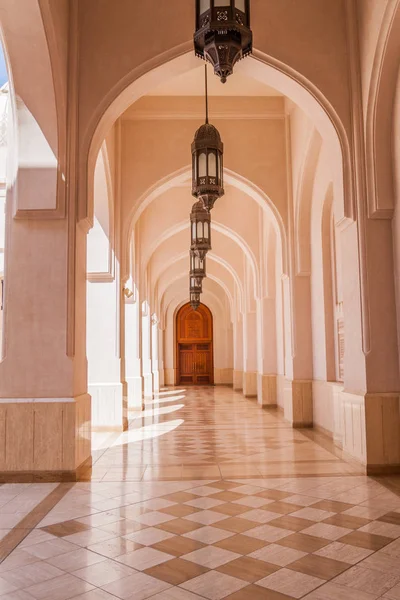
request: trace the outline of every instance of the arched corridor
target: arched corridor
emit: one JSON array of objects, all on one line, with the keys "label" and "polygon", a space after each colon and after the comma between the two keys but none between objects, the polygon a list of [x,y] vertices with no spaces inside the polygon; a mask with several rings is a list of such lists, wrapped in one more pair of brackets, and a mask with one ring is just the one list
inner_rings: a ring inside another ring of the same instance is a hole
[{"label": "arched corridor", "polygon": [[0,282],[0,600],[246,600],[250,599],[371,600],[400,598],[400,37],[400,0],[145,0],[0,0],[0,40],[9,81],[0,88]]}]

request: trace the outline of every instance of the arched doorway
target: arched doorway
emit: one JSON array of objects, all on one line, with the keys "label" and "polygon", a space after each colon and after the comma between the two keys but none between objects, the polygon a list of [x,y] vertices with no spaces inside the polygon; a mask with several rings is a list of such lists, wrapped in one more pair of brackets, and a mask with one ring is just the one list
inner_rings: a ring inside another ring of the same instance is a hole
[{"label": "arched doorway", "polygon": [[196,312],[188,303],[181,307],[176,316],[176,371],[177,375],[176,380],[176,385],[212,385],[214,382],[213,369],[213,318],[210,310],[205,304],[201,304]]}]

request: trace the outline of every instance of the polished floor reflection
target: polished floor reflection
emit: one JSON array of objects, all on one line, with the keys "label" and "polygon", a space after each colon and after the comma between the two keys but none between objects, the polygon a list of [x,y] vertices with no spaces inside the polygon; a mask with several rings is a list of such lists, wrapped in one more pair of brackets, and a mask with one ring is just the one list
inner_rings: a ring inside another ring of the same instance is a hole
[{"label": "polished floor reflection", "polygon": [[255,402],[227,389],[167,390],[147,406],[144,415],[132,415],[129,431],[123,434],[95,434],[95,463],[91,479],[73,484],[7,484],[0,486],[0,600],[227,600],[288,600],[296,598],[311,600],[400,600],[400,501],[399,478],[373,479],[358,473],[356,467],[345,462],[327,439],[310,431],[293,431],[277,412],[261,410]]},{"label": "polished floor reflection", "polygon": [[342,461],[333,448],[326,449],[314,441],[317,437],[310,432],[293,430],[280,413],[274,410],[262,410],[255,400],[247,399],[241,394],[229,388],[198,388],[163,390],[155,400],[147,402],[144,413],[132,413],[129,430],[121,435],[94,434],[94,466],[91,476],[95,481],[130,481],[166,479],[248,477],[351,473],[359,473],[358,468]]}]

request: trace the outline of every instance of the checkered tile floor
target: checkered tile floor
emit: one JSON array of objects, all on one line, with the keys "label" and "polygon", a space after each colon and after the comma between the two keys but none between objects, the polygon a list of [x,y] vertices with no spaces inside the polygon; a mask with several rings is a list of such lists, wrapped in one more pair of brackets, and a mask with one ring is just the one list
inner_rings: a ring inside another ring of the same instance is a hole
[{"label": "checkered tile floor", "polygon": [[[60,498],[42,515],[13,552],[0,565],[0,600],[205,600],[285,600],[302,597],[311,600],[400,600],[400,495],[391,491],[386,483],[363,476],[331,452],[314,443],[301,432],[293,431],[279,415],[261,411],[257,405],[228,389],[211,392],[191,391],[182,402],[179,419],[176,414],[145,416],[139,423],[133,417],[130,430],[97,450],[94,480],[72,484],[0,485],[0,540],[28,522],[32,508],[40,512],[48,494],[60,493]],[[242,463],[237,463],[236,452],[240,454]],[[199,456],[208,457],[199,465]],[[336,467],[327,476],[329,465]],[[176,467],[180,476],[172,476]],[[211,472],[218,476],[206,477]]]},{"label": "checkered tile floor", "polygon": [[377,598],[400,599],[400,498],[378,483],[362,476],[347,477],[275,479],[134,483],[80,483],[73,487],[57,505],[0,566],[0,596],[1,600],[62,599],[77,598],[84,600],[195,599],[228,600],[259,599],[285,600],[290,598],[371,600]]}]

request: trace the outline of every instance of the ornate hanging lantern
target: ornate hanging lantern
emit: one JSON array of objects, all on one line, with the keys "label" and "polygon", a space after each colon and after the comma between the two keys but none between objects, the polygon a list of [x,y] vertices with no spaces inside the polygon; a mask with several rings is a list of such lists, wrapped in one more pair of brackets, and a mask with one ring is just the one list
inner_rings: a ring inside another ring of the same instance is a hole
[{"label": "ornate hanging lantern", "polygon": [[206,120],[204,124],[196,131],[192,147],[192,196],[202,199],[205,207],[209,212],[212,209],[216,200],[224,195],[223,180],[223,145],[220,134],[216,128],[209,123],[208,113],[207,65],[205,71]]},{"label": "ornate hanging lantern", "polygon": [[251,53],[253,37],[250,27],[250,0],[196,0],[196,31],[194,37],[195,54],[213,64],[215,74],[219,76],[222,83],[226,82],[228,76],[232,74],[234,66],[238,61]]},{"label": "ornate hanging lantern", "polygon": [[207,253],[211,248],[211,219],[210,214],[204,207],[202,200],[200,200],[193,205],[190,217],[191,225],[191,249],[203,262]]},{"label": "ornate hanging lantern", "polygon": [[193,310],[197,310],[200,305],[201,301],[200,300],[200,293],[192,292],[190,292],[190,303],[193,309]]},{"label": "ornate hanging lantern", "polygon": [[206,276],[206,258],[201,259],[199,256],[197,256],[194,250],[190,250],[190,276],[205,278]]}]

